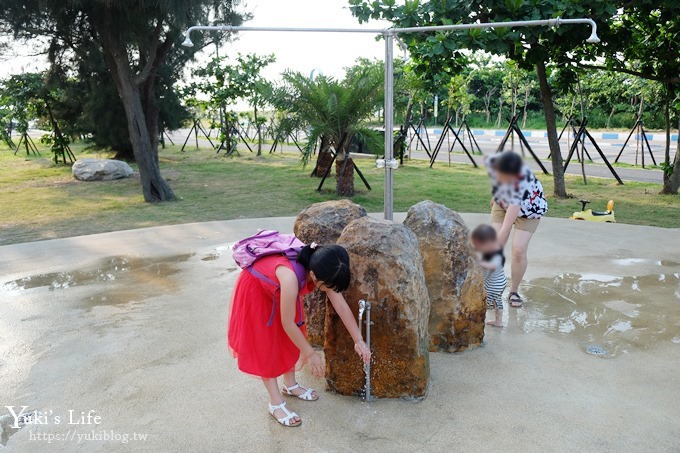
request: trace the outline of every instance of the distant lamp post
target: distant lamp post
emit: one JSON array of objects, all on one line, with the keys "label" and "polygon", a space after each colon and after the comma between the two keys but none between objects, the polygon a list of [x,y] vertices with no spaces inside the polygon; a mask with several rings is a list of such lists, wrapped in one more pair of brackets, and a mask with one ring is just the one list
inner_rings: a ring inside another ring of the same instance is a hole
[{"label": "distant lamp post", "polygon": [[185,33],[185,38],[182,45],[188,47],[193,46],[190,36],[193,31],[216,31],[239,32],[257,31],[262,32],[296,32],[319,33],[359,33],[378,34],[383,36],[385,43],[385,52],[384,63],[385,73],[384,92],[384,122],[385,132],[384,136],[385,158],[376,161],[378,168],[385,168],[384,199],[384,219],[393,220],[393,171],[398,168],[398,161],[394,159],[393,150],[394,113],[393,108],[394,82],[393,54],[395,37],[399,41],[398,34],[493,28],[541,26],[556,27],[567,24],[587,24],[591,26],[591,34],[585,41],[589,43],[596,43],[601,42],[597,35],[597,25],[592,19],[586,18],[564,19],[558,17],[554,19],[484,23],[428,26],[400,28],[377,29],[359,28],[312,28],[276,27],[218,26],[211,26],[197,25],[188,28]]}]

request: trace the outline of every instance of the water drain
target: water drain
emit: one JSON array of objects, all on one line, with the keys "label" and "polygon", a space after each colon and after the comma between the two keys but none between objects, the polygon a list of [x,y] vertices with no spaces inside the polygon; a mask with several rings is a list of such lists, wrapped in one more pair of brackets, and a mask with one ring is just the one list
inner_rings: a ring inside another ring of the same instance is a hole
[{"label": "water drain", "polygon": [[586,347],[586,353],[596,356],[604,356],[608,355],[608,353],[606,349],[599,345],[591,344]]}]

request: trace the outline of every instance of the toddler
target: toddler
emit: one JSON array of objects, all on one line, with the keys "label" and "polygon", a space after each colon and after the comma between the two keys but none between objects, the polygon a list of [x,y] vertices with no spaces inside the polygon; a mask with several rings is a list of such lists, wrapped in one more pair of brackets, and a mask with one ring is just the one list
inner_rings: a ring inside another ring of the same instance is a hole
[{"label": "toddler", "polygon": [[486,323],[496,327],[503,327],[502,318],[503,303],[502,299],[502,295],[507,283],[504,269],[505,259],[503,251],[503,247],[499,243],[496,230],[490,225],[482,224],[475,228],[471,235],[472,246],[478,252],[480,263],[483,269],[485,278],[484,284],[486,292],[486,297],[487,309],[494,309],[495,319]]}]

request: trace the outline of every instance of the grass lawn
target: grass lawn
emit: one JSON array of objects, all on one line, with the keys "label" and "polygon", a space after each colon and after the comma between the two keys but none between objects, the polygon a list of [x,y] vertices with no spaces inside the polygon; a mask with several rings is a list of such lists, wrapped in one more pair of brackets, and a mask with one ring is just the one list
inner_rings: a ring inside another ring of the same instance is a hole
[{"label": "grass lawn", "polygon": [[[137,178],[107,182],[79,182],[74,180],[68,167],[54,166],[46,152],[40,157],[15,156],[6,148],[0,148],[0,244],[6,244],[151,226],[238,218],[294,215],[310,203],[333,199],[334,180],[328,179],[323,193],[315,192],[319,179],[309,177],[310,168],[303,169],[296,155],[288,154],[267,155],[258,159],[246,151],[236,158],[225,158],[211,150],[179,152],[178,146],[161,150],[162,172],[180,199],[176,202],[149,204],[144,202]],[[590,178],[587,187],[576,177],[568,177],[568,189],[574,198],[565,200],[549,199],[550,216],[565,218],[580,207],[578,198],[590,198],[594,209],[603,209],[610,198],[616,200],[616,214],[618,222],[669,227],[680,227],[680,196],[659,196],[660,185],[630,182],[618,187],[613,180]],[[395,173],[395,211],[404,211],[419,200],[430,199],[462,212],[487,212],[489,204],[489,182],[483,170],[462,164],[449,167],[441,164],[430,170],[423,161],[408,162]],[[353,199],[369,211],[382,212],[383,171],[374,168],[372,161],[362,159],[357,162],[372,186],[372,191],[366,191],[358,177],[355,183],[358,193]],[[74,151],[78,157],[108,157],[84,152],[76,145]],[[552,192],[552,178],[543,176],[542,181],[548,194]]]}]

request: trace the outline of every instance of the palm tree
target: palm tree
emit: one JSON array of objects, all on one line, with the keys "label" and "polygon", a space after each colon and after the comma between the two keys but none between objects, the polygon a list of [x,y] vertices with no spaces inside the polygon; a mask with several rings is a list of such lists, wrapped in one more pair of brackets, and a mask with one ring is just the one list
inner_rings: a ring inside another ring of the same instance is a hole
[{"label": "palm tree", "polygon": [[327,162],[325,168],[328,168],[331,145],[336,153],[336,195],[341,196],[354,196],[354,165],[349,154],[349,145],[355,136],[373,145],[377,142],[376,131],[368,128],[366,122],[374,113],[379,102],[382,89],[382,80],[372,71],[361,71],[341,81],[329,77],[321,76],[311,79],[299,73],[284,73],[284,80],[287,86],[286,109],[309,126],[310,130],[308,142],[303,158],[305,162],[309,159],[318,140],[322,145],[319,155],[319,163],[323,168],[323,161]]}]

